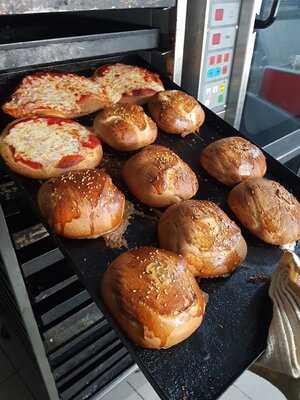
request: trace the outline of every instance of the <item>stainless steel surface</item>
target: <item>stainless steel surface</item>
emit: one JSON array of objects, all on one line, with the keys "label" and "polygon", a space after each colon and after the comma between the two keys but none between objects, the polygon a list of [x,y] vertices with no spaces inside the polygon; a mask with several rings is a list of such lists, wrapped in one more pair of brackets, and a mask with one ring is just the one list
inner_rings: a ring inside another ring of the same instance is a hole
[{"label": "stainless steel surface", "polygon": [[286,135],[262,148],[266,151],[279,161],[284,163],[290,160],[300,154],[300,129]]},{"label": "stainless steel surface", "polygon": [[49,395],[50,400],[58,400],[59,397],[43,344],[33,312],[17,259],[8,230],[3,212],[0,205],[0,235],[1,239],[0,244],[0,254],[2,258],[4,268],[11,285],[18,308],[29,337],[35,357]]},{"label": "stainless steel surface", "polygon": [[32,13],[36,13],[70,11],[93,10],[124,9],[131,8],[153,8],[172,7],[176,5],[176,0],[0,0],[0,14],[13,14]]},{"label": "stainless steel surface", "polygon": [[251,63],[255,41],[256,34],[253,32],[256,13],[261,3],[261,0],[248,0],[246,1],[242,1],[242,5],[240,13],[239,26],[236,41],[236,46],[234,60],[232,68],[231,79],[227,101],[227,108],[225,116],[225,120],[235,127],[237,129],[239,129],[247,88]]},{"label": "stainless steel surface", "polygon": [[198,98],[199,90],[201,86],[201,79],[203,70],[205,45],[207,36],[208,22],[208,18],[211,0],[189,0],[188,3],[186,21],[186,26],[183,61],[182,68],[182,79],[181,81],[183,89]]},{"label": "stainless steel surface", "polygon": [[187,8],[187,0],[177,0],[176,17],[175,39],[174,54],[174,61],[173,80],[177,85],[181,85],[182,74],[183,62],[184,46],[185,38],[186,22]]},{"label": "stainless steel surface", "polygon": [[152,49],[158,46],[159,34],[158,29],[143,29],[135,31],[110,33],[109,34],[93,35],[85,37],[73,37],[60,39],[56,39],[19,43],[13,48],[14,44],[4,45],[0,46],[0,70],[12,69],[23,66],[40,64],[59,61],[95,56],[111,54],[130,51]]}]

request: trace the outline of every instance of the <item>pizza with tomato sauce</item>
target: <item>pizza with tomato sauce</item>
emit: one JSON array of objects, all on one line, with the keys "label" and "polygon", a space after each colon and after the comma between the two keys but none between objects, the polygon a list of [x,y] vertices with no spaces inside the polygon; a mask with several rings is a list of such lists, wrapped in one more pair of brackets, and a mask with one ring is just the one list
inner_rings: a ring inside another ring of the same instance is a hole
[{"label": "pizza with tomato sauce", "polygon": [[62,117],[63,118],[74,118],[94,112],[110,104],[109,100],[103,89],[93,80],[85,77],[70,73],[56,72],[37,72],[24,78],[12,95],[9,101],[3,105],[3,111],[16,118],[39,115]]},{"label": "pizza with tomato sauce", "polygon": [[157,74],[141,67],[118,63],[117,64],[105,65],[98,68],[95,72],[95,81],[99,83],[99,84],[105,92],[112,103],[118,103],[116,102],[141,104],[145,103],[156,93],[164,90],[163,84]]},{"label": "pizza with tomato sauce", "polygon": [[1,136],[0,143],[0,151],[4,160],[11,169],[19,174],[33,178],[44,179],[60,175],[69,170],[75,170],[89,168],[95,168],[100,162],[102,158],[102,147],[100,141],[90,130],[76,122],[71,120],[52,117],[31,117],[15,121],[6,127]]}]

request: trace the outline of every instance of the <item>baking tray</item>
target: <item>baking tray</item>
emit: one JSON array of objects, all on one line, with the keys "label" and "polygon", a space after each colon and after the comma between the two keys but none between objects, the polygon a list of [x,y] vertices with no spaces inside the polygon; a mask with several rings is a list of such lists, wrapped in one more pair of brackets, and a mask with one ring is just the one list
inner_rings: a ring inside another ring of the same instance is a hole
[{"label": "baking tray", "polygon": [[[148,350],[137,347],[121,332],[103,305],[99,293],[100,279],[108,264],[125,249],[112,249],[106,248],[102,239],[90,240],[71,240],[53,236],[62,251],[97,304],[114,328],[149,381],[162,399],[177,400],[182,399],[209,400],[218,398],[234,381],[265,349],[267,334],[272,312],[271,303],[268,297],[268,280],[282,254],[280,249],[262,242],[243,229],[248,246],[248,255],[240,268],[227,278],[200,281],[200,286],[210,295],[205,318],[200,328],[186,341],[168,350]],[[174,136],[161,133],[157,142],[172,149],[190,165],[198,176],[200,185],[196,198],[214,200],[234,219],[226,204],[229,189],[208,176],[206,172],[199,166],[199,156],[203,148],[209,143],[219,138],[239,134],[236,130],[205,107],[206,123],[201,127],[199,135],[190,135],[184,139]],[[126,232],[126,238],[130,248],[143,245],[157,245],[156,230],[158,215],[154,210],[139,203],[128,192],[117,171],[114,167],[111,171],[115,182],[141,213],[133,218]],[[48,65],[38,69],[53,69],[90,74],[94,68],[105,63],[120,62],[148,66],[143,60],[136,56],[83,60],[79,62]],[[268,167],[267,177],[275,179],[300,198],[300,179],[270,156],[266,154]],[[29,202],[37,214],[36,195],[39,186],[39,182],[10,173],[23,191],[23,199]],[[21,77],[33,71],[24,69],[0,75],[0,100],[2,103]],[[104,148],[104,152],[119,163],[124,162],[130,155]],[[178,87],[168,79],[162,76],[166,88],[177,89]],[[10,119],[1,113],[0,124],[2,129]],[[90,124],[91,116],[79,119],[82,123]],[[300,245],[296,250],[300,254]]]}]

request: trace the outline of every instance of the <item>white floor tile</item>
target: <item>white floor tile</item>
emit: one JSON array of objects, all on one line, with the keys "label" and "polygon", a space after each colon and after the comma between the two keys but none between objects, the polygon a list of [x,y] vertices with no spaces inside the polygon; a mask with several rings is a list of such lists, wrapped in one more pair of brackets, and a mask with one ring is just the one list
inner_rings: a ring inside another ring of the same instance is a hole
[{"label": "white floor tile", "polygon": [[111,391],[100,400],[142,400],[140,396],[128,385],[126,381],[123,381]]},{"label": "white floor tile", "polygon": [[15,373],[15,370],[12,365],[8,358],[6,356],[4,352],[0,349],[0,383],[7,379],[7,378]]},{"label": "white floor tile", "polygon": [[137,371],[133,373],[126,379],[126,380],[140,395],[143,400],[160,400],[159,396],[158,396],[141,371]]},{"label": "white floor tile", "polygon": [[17,374],[15,374],[0,384],[0,399],[3,400],[33,400],[33,398],[30,393]]},{"label": "white floor tile", "polygon": [[249,400],[238,388],[233,385],[231,387],[226,390],[226,392],[217,400]]},{"label": "white floor tile", "polygon": [[270,382],[255,374],[250,371],[245,371],[237,380],[234,385],[244,393],[253,400],[261,400],[262,398],[265,400],[286,400],[286,397],[274,386]]}]

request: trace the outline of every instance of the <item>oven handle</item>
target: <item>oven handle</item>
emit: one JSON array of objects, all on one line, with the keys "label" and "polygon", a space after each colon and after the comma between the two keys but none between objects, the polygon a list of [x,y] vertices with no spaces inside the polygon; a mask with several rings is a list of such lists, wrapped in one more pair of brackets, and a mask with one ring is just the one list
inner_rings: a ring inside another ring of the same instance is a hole
[{"label": "oven handle", "polygon": [[264,29],[272,25],[276,19],[278,10],[280,5],[280,1],[282,0],[273,0],[272,6],[271,7],[270,12],[267,18],[263,20],[258,18],[259,16],[255,19],[255,22],[254,29]]}]

